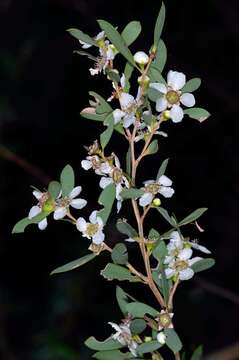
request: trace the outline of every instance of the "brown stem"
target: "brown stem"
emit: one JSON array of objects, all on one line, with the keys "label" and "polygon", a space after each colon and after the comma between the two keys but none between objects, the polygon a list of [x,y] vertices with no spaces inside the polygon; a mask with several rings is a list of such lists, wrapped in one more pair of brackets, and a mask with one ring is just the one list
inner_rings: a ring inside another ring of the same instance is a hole
[{"label": "brown stem", "polygon": [[170,312],[173,308],[173,299],[176,291],[179,284],[179,278],[178,278],[175,283],[171,290],[169,297],[168,304],[167,309],[168,307],[168,309]]},{"label": "brown stem", "polygon": [[178,352],[176,353],[175,354],[175,358],[176,360],[180,360],[181,358],[180,353]]}]

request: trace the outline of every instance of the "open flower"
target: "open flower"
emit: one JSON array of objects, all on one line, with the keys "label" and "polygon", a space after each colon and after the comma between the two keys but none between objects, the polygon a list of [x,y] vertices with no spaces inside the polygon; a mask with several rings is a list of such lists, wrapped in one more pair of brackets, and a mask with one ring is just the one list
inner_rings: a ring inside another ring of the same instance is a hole
[{"label": "open flower", "polygon": [[105,236],[103,232],[103,223],[102,219],[98,216],[97,217],[97,212],[96,210],[91,213],[91,214],[89,218],[90,222],[86,222],[84,218],[81,217],[77,219],[76,225],[77,229],[81,232],[82,232],[82,236],[92,240],[93,243],[98,245],[102,243],[103,243]]},{"label": "open flower", "polygon": [[119,212],[121,208],[122,204],[122,200],[123,200],[120,194],[124,187],[129,187],[129,183],[123,172],[121,168],[120,162],[117,156],[114,153],[114,156],[115,166],[112,166],[111,170],[108,175],[108,177],[103,176],[100,181],[100,187],[104,189],[104,188],[108,186],[109,184],[114,183],[116,187],[117,210],[117,212]]},{"label": "open flower", "polygon": [[133,339],[130,328],[130,321],[127,320],[119,325],[115,323],[111,322],[108,323],[113,327],[116,332],[116,333],[112,335],[112,338],[117,341],[124,346],[127,346],[131,353],[134,357],[138,357],[137,356],[136,350],[138,345],[136,341]]},{"label": "open flower", "polygon": [[162,331],[158,333],[157,336],[157,340],[160,344],[164,345],[166,341],[166,336],[164,332]]},{"label": "open flower", "polygon": [[111,167],[108,161],[103,161],[103,160],[98,157],[100,156],[94,155],[92,156],[87,156],[86,159],[81,161],[81,165],[84,170],[94,169],[96,174],[99,175],[107,175],[111,171]]},{"label": "open flower", "polygon": [[173,313],[170,313],[162,309],[159,315],[156,319],[158,324],[158,331],[160,331],[166,328],[173,328],[172,319],[174,315]]},{"label": "open flower", "polygon": [[[101,40],[104,40],[105,35],[104,31],[102,31],[98,33],[94,38],[95,41],[98,42]],[[92,47],[92,45],[85,42],[81,40],[79,40],[80,44],[81,44],[83,49],[86,49]]]},{"label": "open flower", "polygon": [[[32,207],[31,208],[28,215],[28,218],[31,219],[41,213],[43,209],[44,205],[49,198],[49,196],[48,192],[41,192],[37,190],[34,190],[33,193],[34,197],[38,200],[38,204]],[[44,230],[47,226],[48,225],[47,220],[47,218],[44,219],[38,223],[38,227],[40,230]]]},{"label": "open flower", "polygon": [[182,104],[187,107],[191,107],[195,105],[195,99],[193,94],[189,93],[183,93],[180,91],[186,83],[186,78],[184,74],[180,72],[169,70],[167,77],[167,85],[160,83],[155,82],[150,84],[150,87],[155,89],[159,91],[162,95],[157,99],[156,104],[156,109],[158,112],[162,112],[166,110],[166,109],[170,109],[170,117],[172,121],[176,123],[182,121],[184,115],[182,107],[180,105]]},{"label": "open flower", "polygon": [[80,198],[76,198],[81,192],[82,188],[81,186],[77,186],[70,192],[69,196],[57,200],[57,205],[53,216],[56,221],[65,217],[68,211],[70,206],[76,209],[81,209],[86,206],[87,202],[85,199]]},{"label": "open flower", "polygon": [[113,111],[114,123],[116,124],[120,122],[122,119],[123,123],[123,127],[127,128],[133,124],[134,124],[136,119],[135,114],[137,106],[137,104],[135,98],[131,95],[127,93],[123,92],[122,92],[119,97],[119,101],[121,106],[121,109],[116,109]]},{"label": "open flower", "polygon": [[162,195],[166,198],[170,198],[174,194],[174,190],[171,186],[172,182],[167,176],[163,175],[157,180],[149,180],[143,183],[145,184],[144,189],[144,194],[140,197],[139,202],[140,206],[144,207],[150,204],[155,196],[158,193]]}]

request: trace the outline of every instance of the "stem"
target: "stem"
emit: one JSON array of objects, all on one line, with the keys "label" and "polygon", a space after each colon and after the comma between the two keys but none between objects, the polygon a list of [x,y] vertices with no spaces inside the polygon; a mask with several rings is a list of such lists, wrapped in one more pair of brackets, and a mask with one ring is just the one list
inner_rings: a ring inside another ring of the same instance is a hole
[{"label": "stem", "polygon": [[176,353],[175,354],[175,358],[176,360],[180,360],[181,358],[180,353],[178,352]]},{"label": "stem", "polygon": [[178,278],[175,283],[171,290],[168,303],[168,308],[170,312],[173,308],[173,299],[176,291],[179,284],[179,278]]}]

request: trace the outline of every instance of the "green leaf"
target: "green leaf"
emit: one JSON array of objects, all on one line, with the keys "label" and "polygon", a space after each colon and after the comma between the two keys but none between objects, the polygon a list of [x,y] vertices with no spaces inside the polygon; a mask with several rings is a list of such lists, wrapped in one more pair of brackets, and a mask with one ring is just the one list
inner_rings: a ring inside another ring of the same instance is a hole
[{"label": "green leaf", "polygon": [[104,149],[110,140],[114,130],[114,120],[112,119],[111,118],[109,124],[107,128],[100,136],[100,142],[102,149]]},{"label": "green leaf", "polygon": [[120,81],[120,77],[119,73],[113,70],[106,69],[106,71],[105,69],[107,75],[108,75],[111,80],[117,83],[121,82]]},{"label": "green leaf", "polygon": [[156,317],[159,313],[160,312],[151,307],[143,303],[139,302],[132,302],[128,304],[127,304],[126,308],[128,312],[129,313],[135,318],[143,318],[145,314],[148,314],[154,317]]},{"label": "green leaf", "polygon": [[182,89],[181,90],[182,93],[191,92],[189,93],[193,92],[199,88],[201,84],[201,79],[199,78],[193,78],[186,82],[186,83]]},{"label": "green leaf", "polygon": [[117,30],[108,22],[104,20],[98,20],[98,22],[102,30],[104,31],[108,38],[116,48],[126,59],[126,60],[134,66],[135,66],[135,64],[134,59],[132,54],[128,48],[123,38]]},{"label": "green leaf", "polygon": [[122,348],[123,346],[118,341],[114,340],[110,337],[104,341],[101,341],[103,342],[97,340],[93,337],[89,337],[85,342],[85,345],[89,348],[93,350],[100,351],[112,350],[116,350]]},{"label": "green leaf", "polygon": [[191,358],[191,360],[203,360],[203,349],[202,345],[198,347],[194,352]]},{"label": "green leaf", "polygon": [[124,90],[125,92],[129,92],[130,88],[130,83],[129,81],[132,75],[134,68],[129,62],[127,62],[124,70],[125,80],[125,85]]},{"label": "green leaf", "polygon": [[138,37],[142,29],[140,22],[136,21],[131,21],[124,29],[121,35],[125,42],[127,46],[130,46]]},{"label": "green leaf", "polygon": [[[152,122],[153,118],[152,113],[151,111],[145,111],[142,115],[143,120],[146,124],[150,126]],[[148,89],[151,90],[153,89]]]},{"label": "green leaf", "polygon": [[130,177],[131,175],[131,147],[129,146],[126,156],[126,172]]},{"label": "green leaf", "polygon": [[134,238],[138,236],[137,232],[136,231],[127,221],[123,219],[119,219],[116,224],[118,231],[125,235],[126,235],[131,238]]},{"label": "green leaf", "polygon": [[165,20],[165,7],[163,1],[161,7],[161,8],[159,12],[158,17],[156,21],[154,32],[154,46],[158,46],[160,39],[164,24]]},{"label": "green leaf", "polygon": [[111,350],[107,351],[103,351],[95,353],[92,357],[98,360],[125,360],[126,358],[125,354],[124,354],[118,350]]},{"label": "green leaf", "polygon": [[150,144],[148,147],[147,152],[148,155],[152,155],[158,152],[158,140],[154,139]]},{"label": "green leaf", "polygon": [[114,264],[112,263],[108,263],[105,268],[101,271],[101,275],[108,280],[117,280],[122,281],[127,280],[131,282],[135,282],[140,281],[140,279],[132,275],[131,274],[129,270],[119,265]]},{"label": "green leaf", "polygon": [[159,232],[156,230],[152,228],[149,233],[148,238],[148,239],[152,241],[156,241],[159,240],[160,236]]},{"label": "green leaf", "polygon": [[154,249],[153,252],[153,256],[158,260],[163,260],[167,254],[168,253],[167,248],[164,241],[162,240],[160,240],[158,244]]},{"label": "green leaf", "polygon": [[169,281],[166,277],[165,270],[162,260],[160,263],[159,261],[159,265],[161,277],[161,284],[163,296],[166,303],[168,303],[169,295]]},{"label": "green leaf", "polygon": [[84,42],[93,46],[97,46],[96,42],[88,35],[81,31],[81,30],[73,28],[71,28],[67,30],[70,34],[78,40],[80,40]]},{"label": "green leaf", "polygon": [[112,259],[115,264],[124,265],[128,263],[128,255],[127,248],[124,243],[119,243],[117,244],[116,244],[112,251],[111,256]]},{"label": "green leaf", "polygon": [[61,184],[62,188],[62,196],[68,196],[73,189],[75,184],[75,180],[73,168],[69,165],[66,165],[62,171],[60,177]]},{"label": "green leaf", "polygon": [[80,114],[82,117],[90,120],[99,121],[103,122],[108,114],[104,115],[106,114],[99,114],[86,112],[82,111]]},{"label": "green leaf", "polygon": [[198,108],[194,107],[195,108],[191,108],[184,110],[184,114],[189,115],[190,118],[198,120],[200,122],[202,122],[206,120],[210,115],[210,113],[206,110],[202,108]]},{"label": "green leaf", "polygon": [[166,343],[169,348],[175,353],[179,352],[182,348],[182,344],[181,341],[176,332],[174,329],[169,329],[169,328],[164,330],[166,337]]},{"label": "green leaf", "polygon": [[98,211],[98,215],[102,220],[105,225],[111,212],[112,208],[115,198],[116,191],[115,186],[114,184],[109,184],[101,193],[101,194],[97,202],[105,207],[102,210]]},{"label": "green leaf", "polygon": [[180,226],[185,225],[191,223],[192,223],[200,217],[204,212],[208,210],[207,208],[200,208],[194,211],[189,215],[187,217],[180,221],[178,225]]},{"label": "green leaf", "polygon": [[126,188],[122,190],[120,194],[123,199],[136,199],[144,194],[144,191],[140,189],[136,189],[134,188],[126,189]]},{"label": "green leaf", "polygon": [[160,92],[153,88],[149,87],[147,91],[148,98],[152,101],[155,102],[161,97],[162,97],[162,94]]},{"label": "green leaf", "polygon": [[31,219],[30,219],[27,217],[23,219],[18,222],[17,222],[12,231],[12,233],[23,233],[26,227],[31,224],[37,224],[44,219],[50,214],[46,212],[41,212],[41,213]]},{"label": "green leaf", "polygon": [[141,333],[146,329],[147,325],[145,321],[146,320],[140,319],[135,319],[131,322],[130,327],[130,329],[133,335],[137,335]]},{"label": "green leaf", "polygon": [[157,210],[164,218],[171,226],[175,227],[174,224],[174,223],[168,213],[168,211],[160,206],[160,207],[155,208],[157,209]]},{"label": "green leaf", "polygon": [[160,40],[158,45],[155,57],[155,59],[152,63],[152,67],[153,66],[158,70],[161,72],[162,72],[165,66],[167,59],[167,49],[163,40]]},{"label": "green leaf", "polygon": [[51,275],[59,273],[67,272],[77,268],[81,266],[94,259],[97,255],[93,253],[94,254],[89,254],[82,257],[76,260],[70,262],[53,270],[50,274]]},{"label": "green leaf", "polygon": [[117,286],[116,289],[116,297],[118,304],[120,308],[120,309],[124,315],[127,315],[127,311],[126,307],[129,302],[129,299],[136,301],[133,297],[124,291],[121,287]]},{"label": "green leaf", "polygon": [[108,113],[113,111],[112,107],[109,104],[102,96],[97,93],[93,91],[91,91],[90,90],[89,95],[92,96],[97,100],[98,100],[99,104],[96,109],[96,113],[99,114]]},{"label": "green leaf", "polygon": [[163,346],[163,345],[158,342],[157,340],[152,340],[154,341],[146,342],[144,343],[139,345],[137,348],[137,352],[140,356],[141,355],[145,353],[149,353],[154,351],[157,350]]},{"label": "green leaf", "polygon": [[157,82],[162,83],[166,85],[167,83],[163,77],[160,71],[152,65],[151,66],[149,70],[148,75],[150,79],[150,82]]},{"label": "green leaf", "polygon": [[168,166],[169,159],[165,159],[162,163],[159,169],[157,174],[157,178],[155,179],[159,180],[160,177],[165,174],[167,166]]},{"label": "green leaf", "polygon": [[61,189],[61,184],[59,182],[55,181],[51,181],[49,184],[48,189],[48,191],[50,195],[53,199],[55,199],[59,196]]},{"label": "green leaf", "polygon": [[203,259],[198,261],[191,266],[191,267],[195,273],[203,271],[208,269],[215,265],[215,260],[212,258],[205,258],[207,259]]}]

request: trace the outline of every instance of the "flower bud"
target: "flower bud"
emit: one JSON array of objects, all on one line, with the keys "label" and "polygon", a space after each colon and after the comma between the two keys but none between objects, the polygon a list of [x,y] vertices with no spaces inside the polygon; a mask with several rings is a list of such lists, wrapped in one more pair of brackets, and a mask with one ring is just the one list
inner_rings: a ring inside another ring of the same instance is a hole
[{"label": "flower bud", "polygon": [[157,207],[161,205],[161,200],[159,198],[155,198],[153,201],[153,205]]},{"label": "flower bud", "polygon": [[144,342],[148,342],[152,341],[152,337],[148,336],[147,336],[145,337],[144,338]]},{"label": "flower bud", "polygon": [[140,65],[146,65],[148,63],[149,59],[148,55],[144,52],[142,51],[138,51],[140,52],[136,52],[134,56],[134,61]]},{"label": "flower bud", "polygon": [[46,200],[42,207],[43,212],[49,213],[55,210],[55,201],[53,199],[49,198],[50,199]]},{"label": "flower bud", "polygon": [[163,332],[159,332],[157,335],[157,341],[161,344],[165,344],[166,340],[166,336]]},{"label": "flower bud", "polygon": [[166,121],[170,119],[170,111],[169,110],[165,110],[163,113],[163,120]]},{"label": "flower bud", "polygon": [[138,77],[138,84],[142,86],[142,85],[146,88],[148,88],[149,87],[150,79],[148,76],[142,76]]}]

